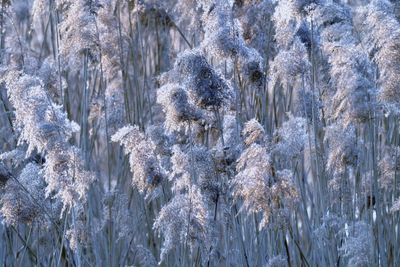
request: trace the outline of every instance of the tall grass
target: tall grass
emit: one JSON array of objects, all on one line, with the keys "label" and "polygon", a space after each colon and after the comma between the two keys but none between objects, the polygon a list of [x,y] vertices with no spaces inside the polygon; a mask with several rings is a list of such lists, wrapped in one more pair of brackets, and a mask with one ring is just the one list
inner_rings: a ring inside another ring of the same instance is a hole
[{"label": "tall grass", "polygon": [[397,1],[263,0],[208,1],[176,0],[157,1],[87,0],[2,0],[0,10],[0,260],[3,266],[367,266],[397,266],[399,262],[399,155],[400,26]]}]

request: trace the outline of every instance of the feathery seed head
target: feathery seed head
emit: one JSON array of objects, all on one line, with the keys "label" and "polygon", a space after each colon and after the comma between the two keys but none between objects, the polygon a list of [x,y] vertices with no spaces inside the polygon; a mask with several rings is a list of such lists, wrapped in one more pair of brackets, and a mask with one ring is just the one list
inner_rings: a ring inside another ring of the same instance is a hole
[{"label": "feathery seed head", "polygon": [[265,132],[264,129],[260,123],[255,119],[255,118],[245,123],[244,127],[242,131],[242,135],[244,139],[244,143],[248,146],[249,146],[255,143],[261,143],[264,141],[265,135],[264,137]]}]

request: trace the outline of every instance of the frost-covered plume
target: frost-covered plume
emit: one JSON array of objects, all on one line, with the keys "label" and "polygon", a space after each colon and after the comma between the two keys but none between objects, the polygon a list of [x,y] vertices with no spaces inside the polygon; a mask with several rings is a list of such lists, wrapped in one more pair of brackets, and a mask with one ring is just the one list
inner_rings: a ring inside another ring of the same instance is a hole
[{"label": "frost-covered plume", "polygon": [[[378,165],[380,170],[380,174],[379,183],[381,187],[386,190],[392,190],[396,192],[399,187],[399,183],[396,177],[400,170],[400,151],[399,147],[388,147],[385,151],[384,157],[380,160]],[[394,202],[391,208],[391,212],[400,211],[400,198],[397,198]]]},{"label": "frost-covered plume", "polygon": [[229,146],[233,148],[237,145],[239,144],[240,134],[240,129],[238,123],[238,121],[234,112],[226,114],[225,113],[223,120],[223,127],[222,136],[224,140],[225,146]]},{"label": "frost-covered plume", "polygon": [[267,226],[271,219],[277,220],[280,215],[288,215],[282,206],[286,204],[288,209],[297,198],[297,192],[291,180],[285,179],[289,176],[287,174],[283,180],[279,175],[274,176],[273,168],[271,164],[271,160],[265,148],[258,144],[253,144],[244,150],[239,159],[236,168],[238,172],[232,181],[233,191],[233,195],[236,200],[243,199],[243,205],[241,210],[246,210],[249,214],[262,212],[263,217],[259,225],[261,229]]},{"label": "frost-covered plume", "polygon": [[86,53],[92,60],[96,60],[97,54],[97,49],[98,41],[96,32],[95,17],[92,8],[88,2],[84,0],[56,0],[57,8],[61,11],[62,17],[59,30],[60,32],[60,52],[63,60],[68,66],[71,71],[75,71],[79,70],[82,64],[83,55]]},{"label": "frost-covered plume", "polygon": [[351,225],[347,228],[341,229],[346,235],[345,241],[339,249],[341,253],[348,261],[348,266],[369,266],[373,255],[372,245],[372,240],[374,240],[372,228],[368,223],[362,221],[358,221]]},{"label": "frost-covered plume", "polygon": [[242,149],[242,144],[240,136],[240,131],[237,119],[233,112],[228,114],[224,115],[222,128],[222,136],[219,137],[217,143],[213,149],[213,153],[216,164],[218,170],[222,171],[228,166],[234,163],[237,159]]},{"label": "frost-covered plume", "polygon": [[[288,222],[290,219],[292,213],[296,208],[296,206],[299,200],[299,196],[298,189],[294,182],[294,174],[291,170],[287,169],[276,171],[274,178],[274,182],[271,187],[272,197],[271,202],[273,209],[273,217],[271,217],[271,224],[276,228],[287,228]],[[259,222],[266,224],[269,222],[268,220]]]},{"label": "frost-covered plume", "polygon": [[307,123],[306,119],[299,117],[294,117],[290,115],[288,120],[284,122],[282,126],[275,132],[276,143],[273,148],[273,153],[282,157],[283,158],[292,159],[300,156],[304,149],[304,147],[307,143],[308,139],[307,128]]},{"label": "frost-covered plume", "polygon": [[172,149],[173,135],[171,136],[166,133],[162,124],[156,124],[158,125],[153,125],[146,128],[146,134],[155,146],[155,153],[156,153],[161,165],[163,169],[167,170],[170,169],[171,163],[170,159],[172,154]]},{"label": "frost-covered plume", "polygon": [[275,36],[278,46],[284,49],[288,49],[292,44],[295,39],[295,36],[303,37],[305,42],[309,38],[307,30],[304,26],[302,17],[304,12],[305,12],[304,8],[316,0],[281,0],[277,1],[277,5],[273,14],[272,19],[274,22],[276,31]]},{"label": "frost-covered plume", "polygon": [[71,250],[75,252],[79,251],[80,247],[89,245],[90,240],[89,229],[90,229],[87,223],[87,218],[83,206],[79,205],[73,207],[72,224],[69,229],[65,233],[65,237],[68,241],[68,244]]},{"label": "frost-covered plume", "polygon": [[86,191],[94,179],[93,175],[85,170],[83,161],[80,157],[80,151],[75,147],[69,144],[69,140],[74,132],[79,131],[79,126],[67,118],[67,114],[63,111],[61,107],[52,102],[46,92],[42,82],[36,77],[19,72],[12,71],[4,78],[7,88],[7,92],[12,104],[15,109],[16,123],[17,128],[20,132],[19,141],[19,145],[26,143],[28,144],[27,156],[35,150],[41,153],[46,153],[46,162],[44,170],[44,178],[47,184],[46,193],[47,196],[54,193],[55,197],[60,199],[64,205],[63,209],[69,209],[76,203],[84,202],[86,197]]},{"label": "frost-covered plume", "polygon": [[124,147],[125,154],[129,155],[129,162],[132,174],[133,172],[132,185],[141,193],[145,193],[147,198],[156,189],[163,179],[164,175],[156,154],[155,153],[155,145],[146,135],[139,130],[138,126],[132,126],[128,125],[118,130],[111,138],[112,142],[117,142]]},{"label": "frost-covered plume", "polygon": [[86,201],[86,194],[91,184],[95,179],[94,175],[85,169],[82,156],[80,150],[76,147],[65,144],[60,144],[48,151],[44,169],[45,179],[47,183],[46,194],[49,195],[53,192],[55,192],[55,197],[60,198],[64,205],[64,209],[73,207],[75,203],[81,203]]},{"label": "frost-covered plume", "polygon": [[[10,163],[13,168],[18,168],[27,164],[28,162],[33,161],[39,164],[41,164],[45,161],[43,156],[37,153],[33,153],[30,157],[26,158],[26,146],[18,146],[14,149],[0,154],[0,163],[2,160],[5,164],[6,162]],[[11,176],[12,171],[4,164],[3,165],[6,169],[0,168],[2,171],[2,175],[10,178],[12,175]],[[2,165],[1,162],[0,165]]]},{"label": "frost-covered plume", "polygon": [[344,227],[345,223],[344,219],[331,212],[328,211],[327,213],[323,215],[321,225],[317,227],[314,231],[314,234],[318,241],[319,243],[320,241],[322,246],[327,246],[328,244],[332,239],[332,237],[336,237],[337,233],[339,233],[342,228]]},{"label": "frost-covered plume", "polygon": [[400,102],[400,28],[400,22],[396,18],[393,12],[393,6],[388,0],[372,0],[370,4],[359,9],[356,18],[356,25],[361,34],[360,34],[363,45],[369,52],[372,58],[377,65],[379,74],[378,81],[379,88],[378,93],[378,99],[389,108],[397,112],[399,111],[398,105]]},{"label": "frost-covered plume", "polygon": [[345,173],[348,168],[356,166],[358,161],[358,153],[357,140],[354,126],[348,126],[347,128],[343,128],[342,125],[334,124],[327,128],[325,137],[325,141],[329,143],[329,152],[327,162],[327,169],[332,173],[334,178],[330,182],[331,189],[335,192],[341,189],[346,189],[341,187],[343,186],[341,176]]},{"label": "frost-covered plume", "polygon": [[393,204],[390,210],[391,212],[395,212],[400,210],[400,199],[397,199]]},{"label": "frost-covered plume", "polygon": [[18,178],[8,180],[5,187],[5,192],[0,201],[1,205],[0,212],[6,223],[15,225],[19,223],[39,223],[43,226],[49,225],[51,220],[55,219],[59,214],[61,206],[57,202],[45,197],[45,192],[46,184],[43,176],[43,172],[39,165],[35,163],[28,163],[21,172]]},{"label": "frost-covered plume", "polygon": [[7,85],[9,98],[15,109],[16,117],[16,124],[21,130],[20,143],[24,142],[28,143],[28,149],[27,153],[30,154],[35,148],[40,152],[44,151],[48,146],[53,147],[62,140],[64,143],[71,137],[73,132],[79,131],[79,127],[76,123],[69,121],[62,109],[62,107],[55,104],[50,101],[41,80],[33,76],[26,75],[19,72],[11,72],[5,80]]},{"label": "frost-covered plume", "polygon": [[371,118],[371,114],[373,107],[374,84],[372,67],[367,55],[363,53],[356,38],[353,33],[354,31],[352,20],[352,14],[348,6],[335,3],[329,3],[318,6],[316,10],[315,15],[321,34],[322,50],[323,54],[327,59],[330,65],[330,69],[332,92],[328,92],[325,100],[328,107],[329,114],[331,119],[343,119],[343,123],[346,125],[352,122],[364,122]]},{"label": "frost-covered plume", "polygon": [[268,53],[268,46],[271,41],[271,36],[267,36],[270,33],[271,25],[270,19],[272,15],[274,8],[274,4],[272,0],[263,0],[259,1],[247,0],[235,0],[233,6],[234,17],[238,19],[242,28],[242,35],[243,39],[247,45],[256,49],[259,53],[263,55]]},{"label": "frost-covered plume", "polygon": [[269,80],[270,88],[274,89],[276,86],[280,86],[285,91],[293,96],[293,102],[299,106],[299,114],[310,113],[309,119],[313,119],[314,115],[318,113],[318,107],[314,104],[315,109],[307,112],[312,106],[305,106],[305,102],[304,95],[308,95],[313,99],[310,99],[311,103],[315,103],[317,98],[312,91],[312,77],[311,72],[312,66],[309,59],[309,55],[311,48],[311,34],[309,30],[309,23],[305,20],[304,13],[304,7],[312,1],[298,1],[284,0],[278,2],[274,14],[273,19],[275,26],[275,37],[279,49],[275,57],[270,66],[271,79]]},{"label": "frost-covered plume", "polygon": [[111,136],[116,130],[122,126],[125,116],[125,107],[124,88],[121,63],[121,57],[124,53],[123,49],[125,48],[124,38],[120,38],[119,33],[119,27],[117,19],[114,15],[114,0],[101,0],[100,3],[101,6],[98,11],[98,15],[96,18],[100,43],[101,58],[101,62],[107,84],[105,91],[105,103],[108,127],[109,127]]},{"label": "frost-covered plume", "polygon": [[[265,228],[275,215],[277,220],[282,216],[288,215],[286,209],[292,207],[297,198],[297,192],[291,180],[291,176],[290,171],[284,171],[275,173],[269,153],[265,145],[256,143],[262,133],[260,132],[261,124],[256,128],[256,121],[251,121],[243,130],[243,136],[252,136],[246,138],[248,146],[242,153],[238,159],[236,168],[237,172],[231,183],[233,190],[233,195],[235,200],[243,199],[243,204],[240,210],[246,210],[249,214],[262,212],[263,217],[259,225],[260,229]],[[253,133],[250,129],[254,129]]]},{"label": "frost-covered plume", "polygon": [[232,5],[232,1],[206,1],[199,1],[204,3],[198,5],[201,5],[205,11],[202,18],[204,26],[205,36],[201,45],[217,59],[220,59],[238,55],[239,51],[244,44],[243,40],[241,38],[238,26],[233,22]]},{"label": "frost-covered plume", "polygon": [[262,144],[265,140],[265,131],[261,124],[254,118],[246,122],[242,131],[243,140],[246,145],[249,146],[255,143],[258,144]]},{"label": "frost-covered plume", "polygon": [[172,165],[171,171],[169,175],[169,178],[173,183],[172,191],[179,192],[189,191],[192,184],[197,184],[202,193],[213,201],[215,201],[219,192],[219,185],[216,172],[214,166],[213,158],[207,148],[202,146],[194,146],[190,148],[189,147],[185,153],[177,144],[173,148],[173,154],[171,159]]},{"label": "frost-covered plume", "polygon": [[340,125],[335,124],[328,127],[326,131],[325,140],[329,142],[330,152],[328,159],[327,165],[328,169],[332,170],[339,173],[343,173],[347,166],[352,166],[356,165],[357,161],[358,150],[357,145],[357,141],[354,127],[350,127],[344,130]]},{"label": "frost-covered plume", "polygon": [[205,35],[201,47],[216,59],[219,60],[225,60],[229,58],[234,61],[238,61],[239,66],[238,70],[243,74],[246,80],[252,84],[261,85],[263,82],[264,73],[263,68],[263,59],[255,49],[250,47],[244,42],[240,26],[238,21],[234,19],[232,10],[233,6],[231,1],[218,1],[210,3],[204,3],[203,7],[206,11],[203,16],[203,22],[205,26]]},{"label": "frost-covered plume", "polygon": [[174,145],[172,152],[171,162],[172,164],[171,171],[169,174],[168,179],[173,183],[172,190],[178,193],[181,191],[188,191],[192,184],[192,177],[195,173],[195,168],[191,156],[182,151],[182,150],[178,145]]},{"label": "frost-covered plume", "polygon": [[284,89],[292,88],[298,90],[310,90],[311,69],[311,65],[308,59],[307,51],[304,45],[298,37],[295,37],[293,43],[288,50],[280,50],[276,56],[271,64],[270,68],[271,76],[271,88],[278,83],[282,85]]},{"label": "frost-covered plume", "polygon": [[[40,67],[37,71],[37,75],[43,83],[44,87],[45,87],[47,92],[52,100],[57,103],[61,103],[61,94],[60,89],[65,90],[66,82],[64,78],[60,76],[57,67],[56,63],[51,57],[47,57],[42,63]],[[59,88],[61,82],[62,88]]]},{"label": "frost-covered plume", "polygon": [[191,100],[188,96],[187,91],[182,88],[177,84],[168,84],[158,89],[157,94],[157,103],[161,104],[162,107],[165,114],[165,126],[168,132],[169,131],[179,130],[182,126],[186,126],[193,121],[198,121],[203,118],[202,112],[194,103],[190,103]]},{"label": "frost-covered plume", "polygon": [[98,11],[96,19],[98,26],[100,45],[102,56],[102,61],[103,69],[105,76],[108,80],[121,79],[121,70],[120,53],[122,52],[119,44],[118,27],[118,23],[117,18],[113,15],[113,11],[115,7],[113,5],[114,1],[110,0],[101,0],[101,6]]},{"label": "frost-covered plume", "polygon": [[170,148],[172,140],[172,137],[167,134],[165,132],[162,124],[153,124],[155,125],[151,125],[146,128],[146,134],[152,141],[156,146],[157,152],[157,154],[162,155],[170,155],[171,148]]},{"label": "frost-covered plume", "polygon": [[188,92],[189,96],[194,102],[198,106],[204,109],[219,108],[224,103],[229,96],[230,92],[229,86],[219,73],[217,73],[207,61],[204,55],[198,50],[187,50],[179,54],[172,70],[168,74],[170,80],[180,84]]},{"label": "frost-covered plume", "polygon": [[204,131],[205,125],[215,123],[214,115],[225,103],[229,104],[231,89],[223,78],[214,70],[200,51],[195,50],[185,51],[179,54],[173,68],[168,72],[163,74],[160,79],[160,82],[163,86],[157,90],[157,101],[162,107],[165,114],[164,126],[168,132],[182,130],[186,131],[190,129],[190,135]]},{"label": "frost-covered plume", "polygon": [[154,229],[163,234],[164,238],[163,245],[161,251],[161,261],[163,261],[169,251],[180,243],[183,244],[189,244],[192,251],[196,248],[200,248],[206,259],[209,249],[209,215],[206,203],[199,189],[194,185],[193,185],[188,193],[180,194],[176,194],[170,202],[163,207],[154,223]]},{"label": "frost-covered plume", "polygon": [[194,146],[191,150],[193,161],[195,164],[195,170],[197,178],[198,183],[197,183],[201,191],[204,196],[209,198],[212,202],[216,202],[220,193],[221,187],[215,168],[215,164],[212,155],[207,147],[201,146]]}]

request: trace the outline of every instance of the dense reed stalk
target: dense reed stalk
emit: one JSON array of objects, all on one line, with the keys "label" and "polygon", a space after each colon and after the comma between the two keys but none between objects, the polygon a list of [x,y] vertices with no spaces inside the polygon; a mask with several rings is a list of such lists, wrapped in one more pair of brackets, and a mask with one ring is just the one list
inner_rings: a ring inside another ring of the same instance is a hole
[{"label": "dense reed stalk", "polygon": [[199,1],[187,0],[0,0],[0,221],[0,262],[5,266],[337,266],[398,266],[400,262],[399,212],[400,208],[399,180],[400,40],[399,4],[392,0],[203,0]]}]

